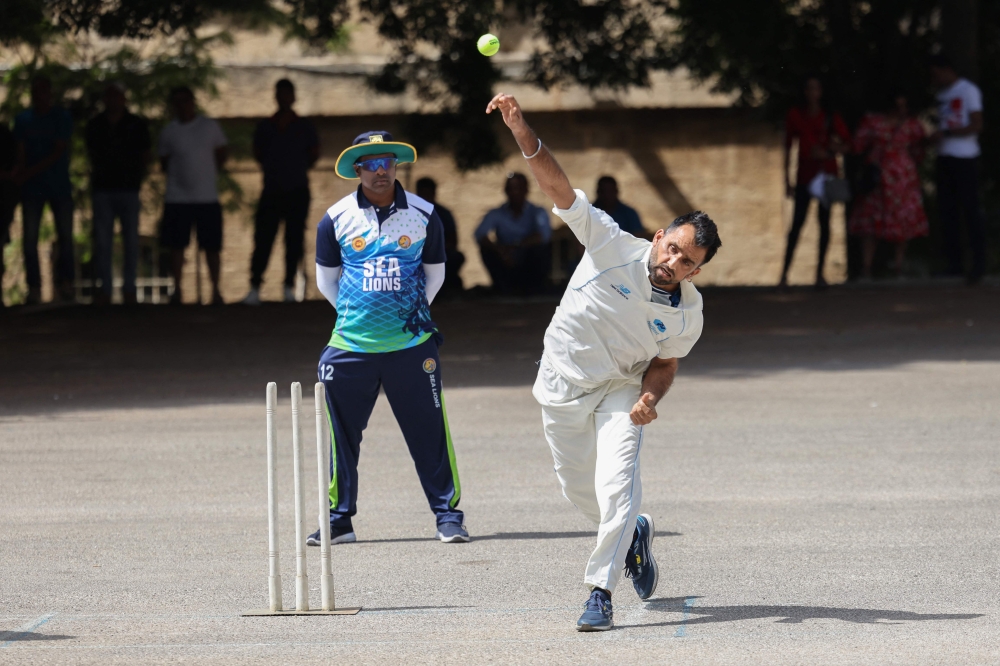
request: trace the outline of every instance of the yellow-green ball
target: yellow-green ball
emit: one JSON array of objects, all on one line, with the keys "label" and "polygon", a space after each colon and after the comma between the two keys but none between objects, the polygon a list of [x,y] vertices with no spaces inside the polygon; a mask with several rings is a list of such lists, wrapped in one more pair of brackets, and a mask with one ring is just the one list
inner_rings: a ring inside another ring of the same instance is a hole
[{"label": "yellow-green ball", "polygon": [[477,42],[477,47],[480,53],[488,57],[496,54],[499,50],[500,46],[498,38],[495,35],[487,33],[480,37]]}]

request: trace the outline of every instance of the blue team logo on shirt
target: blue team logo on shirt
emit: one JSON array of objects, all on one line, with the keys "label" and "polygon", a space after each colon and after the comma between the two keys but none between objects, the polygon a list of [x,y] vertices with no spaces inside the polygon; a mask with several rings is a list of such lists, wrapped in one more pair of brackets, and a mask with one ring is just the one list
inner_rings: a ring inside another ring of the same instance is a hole
[{"label": "blue team logo on shirt", "polygon": [[660,319],[656,319],[652,321],[656,328],[660,333],[663,333],[667,330],[664,324]]},{"label": "blue team logo on shirt", "polygon": [[631,293],[629,289],[622,284],[618,285],[619,289],[625,294],[627,295]]}]

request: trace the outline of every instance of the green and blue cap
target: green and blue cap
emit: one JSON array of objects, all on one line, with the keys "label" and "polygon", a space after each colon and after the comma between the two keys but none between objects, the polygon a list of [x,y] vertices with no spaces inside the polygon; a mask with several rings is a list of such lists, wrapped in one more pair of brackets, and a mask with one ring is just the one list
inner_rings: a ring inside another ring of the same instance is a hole
[{"label": "green and blue cap", "polygon": [[346,149],[338,156],[335,167],[335,171],[339,177],[350,180],[357,180],[358,177],[354,170],[354,164],[360,159],[370,155],[391,154],[395,156],[399,163],[413,163],[417,161],[417,150],[411,145],[406,143],[394,141],[391,133],[384,131],[371,131],[358,135],[354,140],[352,146]]}]

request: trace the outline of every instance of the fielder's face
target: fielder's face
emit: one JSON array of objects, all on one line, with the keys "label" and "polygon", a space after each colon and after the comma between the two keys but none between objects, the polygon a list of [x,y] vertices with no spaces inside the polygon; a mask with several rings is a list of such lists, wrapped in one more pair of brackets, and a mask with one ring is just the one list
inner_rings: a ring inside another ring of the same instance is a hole
[{"label": "fielder's face", "polygon": [[[365,189],[378,195],[384,195],[388,192],[393,191],[396,177],[396,165],[390,165],[388,169],[379,168],[375,171],[369,171],[356,164],[354,168],[360,179],[362,184]],[[365,156],[362,160],[370,160],[388,157],[396,157],[391,153],[386,153],[382,154]]]},{"label": "fielder's face", "polygon": [[650,282],[658,288],[670,290],[684,279],[692,278],[700,272],[700,266],[707,253],[707,249],[695,245],[695,229],[691,224],[685,224],[667,232],[662,229],[656,232],[653,238],[653,247],[649,258],[648,269]]}]

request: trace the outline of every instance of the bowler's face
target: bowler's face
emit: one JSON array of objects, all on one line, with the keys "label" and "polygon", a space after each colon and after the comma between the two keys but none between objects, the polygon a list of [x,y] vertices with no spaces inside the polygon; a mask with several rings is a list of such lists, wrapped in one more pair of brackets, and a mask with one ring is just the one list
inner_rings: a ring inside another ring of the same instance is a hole
[{"label": "bowler's face", "polygon": [[699,267],[704,260],[708,249],[695,245],[695,230],[692,225],[686,224],[667,232],[661,229],[653,237],[653,247],[648,264],[649,278],[652,284],[660,288],[668,288],[688,278],[692,278],[700,272]]}]

